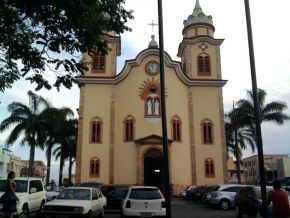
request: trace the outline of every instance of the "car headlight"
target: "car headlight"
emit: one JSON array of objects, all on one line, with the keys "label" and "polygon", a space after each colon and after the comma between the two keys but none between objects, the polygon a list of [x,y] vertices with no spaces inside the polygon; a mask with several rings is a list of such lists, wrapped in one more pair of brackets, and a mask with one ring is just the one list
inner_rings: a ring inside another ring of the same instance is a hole
[{"label": "car headlight", "polygon": [[48,206],[44,206],[43,209],[43,211],[52,211],[52,207]]},{"label": "car headlight", "polygon": [[75,212],[83,212],[84,211],[83,207],[76,207],[72,210]]}]

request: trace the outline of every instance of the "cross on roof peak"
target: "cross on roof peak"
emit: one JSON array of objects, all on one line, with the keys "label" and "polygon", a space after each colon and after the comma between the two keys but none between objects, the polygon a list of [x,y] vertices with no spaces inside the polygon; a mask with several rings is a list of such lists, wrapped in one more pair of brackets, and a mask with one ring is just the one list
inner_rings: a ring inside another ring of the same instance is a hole
[{"label": "cross on roof peak", "polygon": [[153,19],[151,24],[150,22],[148,25],[152,26],[152,32],[151,32],[153,36],[154,32],[154,26],[158,26],[158,24],[153,22],[155,21]]}]

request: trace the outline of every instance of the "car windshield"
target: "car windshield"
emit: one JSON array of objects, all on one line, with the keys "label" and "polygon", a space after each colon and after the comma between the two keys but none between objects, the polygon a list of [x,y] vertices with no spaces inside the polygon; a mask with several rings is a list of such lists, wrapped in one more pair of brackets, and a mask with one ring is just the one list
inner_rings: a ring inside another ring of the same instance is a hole
[{"label": "car windshield", "polygon": [[[16,192],[27,192],[28,181],[27,183],[27,181],[19,180],[14,180],[16,185]],[[0,180],[0,192],[5,192],[6,188],[6,180]]]},{"label": "car windshield", "polygon": [[81,183],[77,186],[82,187],[95,187],[99,188],[102,184],[103,183],[95,182],[84,182],[82,183]]},{"label": "car windshield", "polygon": [[90,190],[86,189],[63,189],[58,196],[57,199],[63,199],[80,200],[90,200],[91,198],[91,194]]},{"label": "car windshield", "polygon": [[136,189],[132,189],[129,196],[130,199],[140,199],[138,200],[145,199],[162,199],[162,197],[158,189],[140,188]]}]

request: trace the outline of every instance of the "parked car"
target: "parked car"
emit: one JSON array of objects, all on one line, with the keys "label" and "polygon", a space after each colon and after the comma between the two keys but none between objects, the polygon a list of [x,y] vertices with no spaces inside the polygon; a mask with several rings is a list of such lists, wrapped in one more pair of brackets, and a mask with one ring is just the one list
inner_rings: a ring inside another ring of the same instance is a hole
[{"label": "parked car", "polygon": [[235,205],[235,197],[237,192],[243,187],[245,187],[245,185],[235,184],[227,184],[223,185],[219,185],[216,191],[211,192],[210,195],[209,204],[213,206],[217,206],[221,209],[223,210],[227,210]]},{"label": "parked car", "polygon": [[166,216],[166,205],[165,200],[161,192],[157,187],[149,186],[133,186],[131,187],[130,187],[126,196],[124,200],[123,201],[122,206],[121,217],[132,217],[130,216],[139,217],[145,217]]},{"label": "parked car", "polygon": [[[242,188],[242,189],[238,191],[235,197],[235,213],[237,218],[242,218],[244,214],[245,215],[250,216],[255,216],[253,217],[260,216],[262,213],[262,204],[261,187],[259,186],[247,186]],[[267,195],[272,189],[273,191],[273,187],[269,186],[266,187]],[[288,196],[290,202],[290,200],[289,191]]]},{"label": "parked car", "polygon": [[113,210],[121,210],[122,202],[123,198],[124,200],[125,195],[128,191],[129,187],[128,185],[121,185],[111,184],[109,185],[102,185],[100,188],[100,189],[107,199],[107,204],[106,209]]},{"label": "parked car", "polygon": [[[25,217],[29,217],[30,212],[37,212],[39,215],[43,204],[44,205],[46,201],[46,192],[42,182],[41,178],[27,177],[18,177],[14,179],[14,180],[16,184],[16,196],[17,196],[19,200],[17,204],[17,210],[15,214],[17,216],[27,218]],[[4,194],[6,187],[6,179],[0,179],[0,195]],[[3,207],[3,206],[1,203],[0,208],[0,212]],[[0,213],[1,214],[3,213],[1,212]]]},{"label": "parked car", "polygon": [[195,194],[195,198],[194,201],[200,204],[207,204],[210,202],[207,202],[204,198],[204,196],[213,191],[215,191],[219,188],[218,187],[217,185],[213,185],[211,186],[207,186],[203,189],[199,191]]},{"label": "parked car", "polygon": [[106,205],[106,197],[102,194],[101,190],[97,188],[87,187],[69,187],[63,189],[60,193],[55,199],[44,204],[42,211],[42,215],[47,218],[58,217],[64,218],[79,217],[104,217],[104,209]]},{"label": "parked car", "polygon": [[59,186],[53,185],[55,186],[47,186],[46,189],[46,200],[49,201],[50,201],[56,198],[59,194],[64,188],[63,186]]},{"label": "parked car", "polygon": [[195,198],[196,193],[200,191],[206,187],[203,185],[199,185],[201,186],[197,186],[194,188],[186,191],[186,200],[192,200],[192,202]]},{"label": "parked car", "polygon": [[82,182],[75,186],[80,187],[91,187],[98,188],[102,185],[104,184],[100,182],[90,181],[88,182]]},{"label": "parked car", "polygon": [[195,186],[188,186],[187,188],[180,192],[178,196],[180,197],[178,198],[186,199],[186,192],[190,190],[195,188]]}]

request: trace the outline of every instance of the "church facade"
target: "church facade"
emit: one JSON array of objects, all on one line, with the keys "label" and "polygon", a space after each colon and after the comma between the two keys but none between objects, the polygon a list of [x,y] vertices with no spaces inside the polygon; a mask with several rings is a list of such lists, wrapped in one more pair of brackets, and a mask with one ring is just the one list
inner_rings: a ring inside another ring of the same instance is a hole
[{"label": "church facade", "polygon": [[[121,72],[117,74],[116,69],[117,58],[120,54],[120,37],[110,33],[105,35],[110,51],[106,56],[96,55],[92,57],[84,55],[84,59],[90,63],[89,68],[79,80],[80,84],[79,126],[76,165],[76,182],[87,181],[99,181],[107,184],[152,185],[163,188],[163,159],[160,84],[159,49],[153,35],[147,48],[139,53],[134,60],[127,60]],[[204,14],[197,0],[192,14],[184,21],[183,38],[179,45],[178,52],[179,61],[173,61],[169,55],[165,53],[164,63],[167,123],[168,137],[168,151],[170,180],[176,193],[188,185],[213,184],[221,184],[227,182],[226,160],[227,158],[225,141],[222,87],[226,84],[221,75],[220,49],[223,39],[214,39],[214,33],[215,29],[212,22],[212,17]]]}]

